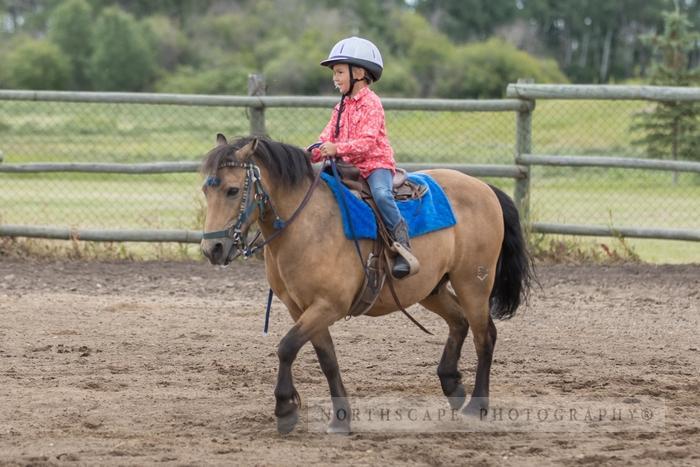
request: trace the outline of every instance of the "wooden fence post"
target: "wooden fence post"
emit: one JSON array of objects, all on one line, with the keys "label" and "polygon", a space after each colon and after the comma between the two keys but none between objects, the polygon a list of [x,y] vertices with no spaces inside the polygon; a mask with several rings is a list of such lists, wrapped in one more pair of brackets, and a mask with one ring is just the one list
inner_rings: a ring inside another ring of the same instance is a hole
[{"label": "wooden fence post", "polygon": [[[516,117],[515,163],[519,165],[524,165],[525,176],[516,180],[514,200],[524,226],[529,226],[529,210],[531,169],[529,164],[525,164],[520,160],[520,156],[524,154],[530,154],[532,146],[532,112],[535,107],[535,100],[526,100],[527,106],[517,112]],[[526,80],[520,80],[517,82],[529,82]]]},{"label": "wooden fence post", "polygon": [[[266,136],[267,134],[265,122],[265,111],[264,107],[261,103],[260,106],[248,107],[250,123],[250,136]],[[248,78],[248,96],[265,96],[265,80],[263,75],[255,74],[250,74]]]}]

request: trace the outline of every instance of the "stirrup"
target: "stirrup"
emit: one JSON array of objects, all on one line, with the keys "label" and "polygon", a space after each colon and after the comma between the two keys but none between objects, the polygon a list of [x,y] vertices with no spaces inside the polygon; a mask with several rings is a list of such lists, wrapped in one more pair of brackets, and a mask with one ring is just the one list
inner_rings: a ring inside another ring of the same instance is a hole
[{"label": "stirrup", "polygon": [[[411,276],[419,272],[420,268],[420,265],[416,257],[403,245],[395,241],[392,245],[392,250],[396,252],[397,256],[394,261],[394,265],[392,267],[392,274],[395,278],[400,279]],[[406,266],[408,266],[408,270],[406,270]]]}]

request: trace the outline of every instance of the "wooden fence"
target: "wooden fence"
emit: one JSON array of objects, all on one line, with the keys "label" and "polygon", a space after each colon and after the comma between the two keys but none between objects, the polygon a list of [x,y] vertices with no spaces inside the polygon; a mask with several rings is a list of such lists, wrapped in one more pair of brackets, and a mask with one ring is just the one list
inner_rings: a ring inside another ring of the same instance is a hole
[{"label": "wooden fence", "polygon": [[[538,99],[566,100],[571,99],[602,100],[642,100],[662,102],[687,101],[700,101],[700,88],[689,88],[645,86],[599,85],[542,85],[522,83],[508,85],[506,97],[527,100],[533,103]],[[555,155],[536,155],[531,153],[531,113],[520,111],[519,115],[517,144],[515,162],[529,174],[531,166],[554,166],[620,168],[700,173],[700,162],[659,160],[619,157]],[[530,231],[540,233],[589,236],[607,236],[700,241],[700,231],[683,229],[649,228],[630,227],[626,228],[617,228],[600,226],[529,222],[529,191],[530,176],[517,181],[516,199],[525,223],[529,225]]]},{"label": "wooden fence", "polygon": [[[508,85],[507,99],[491,100],[406,99],[392,98],[382,99],[386,110],[458,111],[467,112],[516,112],[516,133],[513,165],[483,164],[479,165],[423,163],[402,164],[408,171],[432,168],[450,168],[479,177],[502,177],[516,179],[514,198],[524,221],[532,232],[572,235],[614,236],[700,241],[700,231],[676,229],[630,227],[617,229],[605,226],[529,223],[530,167],[540,165],[607,167],[619,167],[646,170],[665,170],[700,173],[700,162],[640,159],[617,157],[539,155],[532,154],[532,120],[536,99],[592,99],[611,100],[624,99],[666,101],[700,101],[700,88],[679,88],[640,86],[537,85],[520,83]],[[165,94],[68,92],[0,90],[0,100],[132,103],[147,104],[245,107],[250,110],[250,135],[265,135],[265,109],[275,107],[313,107],[330,108],[338,99],[327,97],[276,96],[204,96]],[[77,239],[93,241],[200,242],[202,232],[185,230],[98,230],[16,225],[0,225],[0,236],[15,236],[60,239]],[[56,172],[77,172],[139,174],[194,172],[198,169],[199,162],[181,162],[138,164],[97,164],[83,163],[55,164],[2,164],[0,158],[0,172],[29,173]],[[261,89],[253,85],[250,89]]]}]

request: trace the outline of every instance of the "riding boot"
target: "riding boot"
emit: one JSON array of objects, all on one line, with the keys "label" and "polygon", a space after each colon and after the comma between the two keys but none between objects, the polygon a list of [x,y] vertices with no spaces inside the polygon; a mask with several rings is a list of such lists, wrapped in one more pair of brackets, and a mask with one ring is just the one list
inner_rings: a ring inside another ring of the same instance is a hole
[{"label": "riding boot", "polygon": [[392,236],[394,241],[392,248],[397,254],[394,259],[394,263],[392,269],[392,275],[397,279],[401,279],[416,274],[419,270],[419,263],[416,257],[412,254],[410,244],[407,225],[403,219],[394,229]]}]

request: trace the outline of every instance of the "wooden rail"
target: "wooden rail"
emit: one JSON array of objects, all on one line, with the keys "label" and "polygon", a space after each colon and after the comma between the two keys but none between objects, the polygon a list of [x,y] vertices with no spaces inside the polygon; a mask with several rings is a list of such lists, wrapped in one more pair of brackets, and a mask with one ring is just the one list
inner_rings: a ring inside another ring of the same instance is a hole
[{"label": "wooden rail", "polygon": [[700,88],[694,87],[633,86],[629,85],[550,85],[522,83],[508,84],[506,95],[509,98],[516,98],[529,100],[546,99],[566,100],[575,99],[600,100],[638,100],[661,101],[700,101]]},{"label": "wooden rail", "polygon": [[133,230],[111,229],[77,229],[46,226],[7,225],[0,225],[0,236],[19,237],[28,237],[48,239],[73,240],[104,242],[166,242],[197,243],[201,241],[202,231],[180,230],[143,230],[137,229]]},{"label": "wooden rail", "polygon": [[[24,164],[8,164],[0,165],[0,173],[49,173],[53,172],[139,174],[153,174],[197,172],[200,166],[200,162],[192,161],[184,162],[168,162],[139,164],[85,163],[46,163]],[[496,177],[520,179],[527,176],[523,167],[515,165],[489,164],[462,164],[440,163],[405,163],[398,166],[410,172],[431,169],[451,169],[477,177]]]},{"label": "wooden rail", "polygon": [[[467,112],[516,112],[516,132],[513,165],[407,163],[400,166],[410,171],[432,168],[449,168],[479,177],[504,177],[516,179],[514,199],[524,221],[533,232],[574,235],[616,236],[700,241],[700,231],[672,229],[624,228],[546,223],[529,223],[529,208],[532,184],[530,167],[538,165],[580,167],[593,167],[675,171],[700,173],[699,162],[640,159],[621,157],[542,155],[532,154],[532,119],[537,99],[647,100],[664,102],[685,101],[700,101],[700,88],[681,88],[646,86],[542,85],[520,82],[507,86],[507,99],[492,100],[410,99],[388,98],[382,100],[386,110],[450,111]],[[264,86],[257,85],[259,77],[251,77],[250,96],[222,96],[136,93],[109,93],[0,90],[0,100],[10,100],[117,103],[137,104],[244,107],[250,110],[250,134],[265,134],[265,109],[273,107],[316,108],[329,108],[338,102],[335,97],[279,96],[257,95]],[[146,230],[115,230],[65,229],[43,226],[0,225],[0,235],[89,240],[94,241],[198,242],[202,233],[183,230],[150,231]],[[0,173],[82,172],[91,173],[152,174],[188,172],[197,172],[200,163],[191,161],[141,164],[102,164],[80,163],[58,164],[39,163],[33,164],[3,164],[0,152]]]},{"label": "wooden rail", "polygon": [[587,156],[570,156],[521,154],[516,159],[517,164],[530,165],[555,166],[580,167],[597,167],[638,169],[657,170],[681,172],[691,172],[700,173],[700,162],[686,161],[679,161],[617,157]]}]

